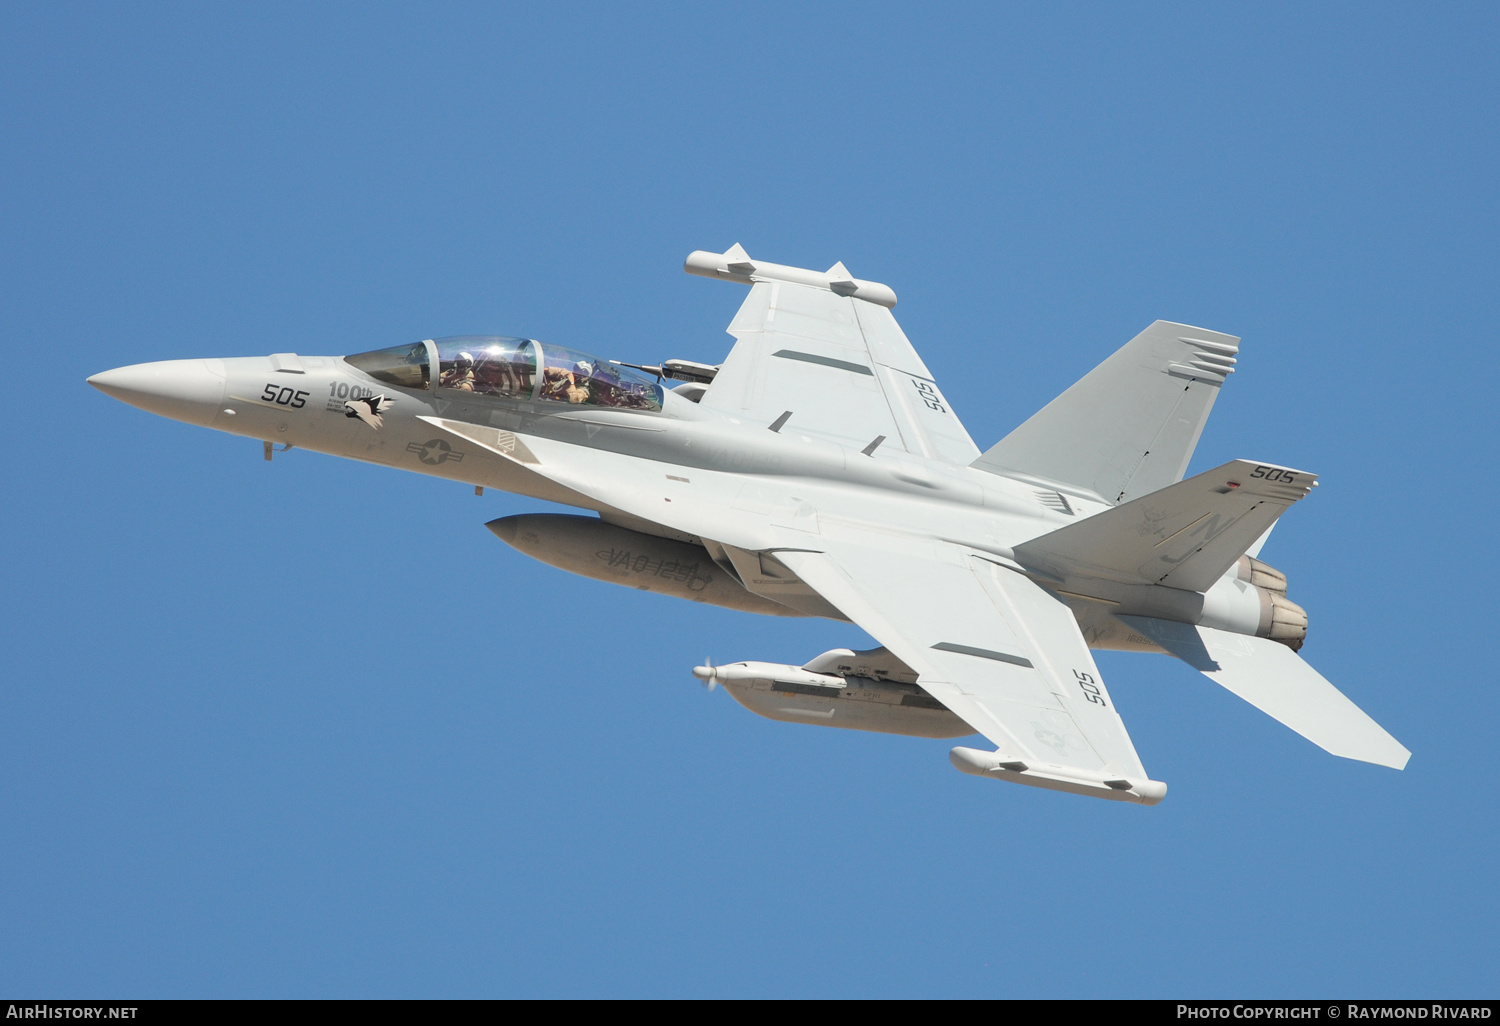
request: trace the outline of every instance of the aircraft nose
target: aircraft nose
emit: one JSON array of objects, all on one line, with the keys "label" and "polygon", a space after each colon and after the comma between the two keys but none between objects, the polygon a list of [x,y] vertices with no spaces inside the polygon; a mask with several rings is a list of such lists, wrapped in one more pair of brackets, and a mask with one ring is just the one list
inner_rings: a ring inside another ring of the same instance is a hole
[{"label": "aircraft nose", "polygon": [[207,427],[223,404],[226,376],[223,360],[190,359],[136,364],[102,372],[88,378],[87,383],[118,400],[162,416]]}]

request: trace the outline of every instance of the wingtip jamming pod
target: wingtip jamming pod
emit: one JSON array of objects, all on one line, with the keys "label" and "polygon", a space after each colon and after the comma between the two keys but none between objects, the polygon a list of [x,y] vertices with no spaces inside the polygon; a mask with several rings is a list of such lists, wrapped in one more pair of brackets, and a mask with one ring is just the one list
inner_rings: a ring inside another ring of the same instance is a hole
[{"label": "wingtip jamming pod", "polygon": [[695,250],[685,259],[684,270],[689,274],[747,284],[763,281],[777,281],[823,289],[842,295],[863,300],[889,309],[896,305],[897,297],[893,290],[885,284],[853,278],[841,262],[822,272],[752,259],[738,243],[722,254]]},{"label": "wingtip jamming pod", "polygon": [[1100,775],[1087,775],[1077,769],[1030,761],[1008,756],[998,751],[990,752],[964,747],[956,747],[950,751],[950,760],[956,769],[967,774],[1112,800],[1155,806],[1166,796],[1167,784],[1147,779],[1124,779]]}]

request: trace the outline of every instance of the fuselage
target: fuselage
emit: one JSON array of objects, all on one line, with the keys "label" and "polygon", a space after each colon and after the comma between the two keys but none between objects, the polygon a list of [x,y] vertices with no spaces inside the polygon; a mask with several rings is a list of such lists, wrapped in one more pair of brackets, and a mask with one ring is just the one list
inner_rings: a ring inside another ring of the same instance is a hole
[{"label": "fuselage", "polygon": [[[758,588],[740,553],[638,516],[629,516],[433,423],[471,425],[650,461],[666,474],[699,470],[733,474],[745,482],[730,503],[796,524],[799,516],[881,532],[902,546],[952,542],[1012,565],[1015,546],[1111,507],[1099,497],[1060,491],[1055,483],[1014,478],[914,456],[892,446],[865,452],[800,428],[794,417],[779,424],[753,423],[665,389],[650,377],[571,349],[525,340],[473,336],[420,343],[348,357],[276,356],[144,363],[94,375],[89,383],[120,400],[170,418],[254,439],[277,445],[354,459],[595,511],[616,527],[698,547],[758,599],[734,607],[760,612],[838,615],[819,604],[803,602],[769,578]],[[1246,577],[1231,571],[1205,593],[1092,579],[1048,582],[1071,607],[1092,647],[1158,649],[1114,618],[1114,613],[1131,613],[1255,634],[1263,605]],[[589,571],[531,552],[577,573]]]}]

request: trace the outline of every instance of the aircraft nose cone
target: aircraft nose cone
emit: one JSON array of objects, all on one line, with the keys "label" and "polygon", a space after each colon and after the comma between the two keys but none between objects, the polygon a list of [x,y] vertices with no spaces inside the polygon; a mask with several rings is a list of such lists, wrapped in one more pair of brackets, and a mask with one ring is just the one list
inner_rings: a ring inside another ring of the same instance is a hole
[{"label": "aircraft nose cone", "polygon": [[95,374],[87,379],[88,384],[121,401],[168,418],[206,426],[213,420],[223,402],[226,378],[223,361],[194,359],[154,362],[127,366]]}]

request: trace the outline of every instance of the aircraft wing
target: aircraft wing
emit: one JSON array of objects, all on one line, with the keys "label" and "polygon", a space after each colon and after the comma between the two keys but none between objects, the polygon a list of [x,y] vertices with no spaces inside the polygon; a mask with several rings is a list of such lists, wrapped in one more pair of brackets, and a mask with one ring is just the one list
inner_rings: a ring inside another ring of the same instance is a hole
[{"label": "aircraft wing", "polygon": [[780,550],[775,555],[818,593],[918,673],[921,686],[998,747],[995,754],[955,748],[954,763],[964,771],[1059,790],[1152,805],[1165,794],[1165,786],[1148,778],[1069,608],[1026,577],[949,545],[938,543],[893,550],[888,539],[865,539],[864,543],[826,537],[821,552]]},{"label": "aircraft wing", "polygon": [[737,340],[700,404],[769,425],[787,413],[783,431],[826,438],[863,449],[874,442],[949,463],[966,466],[980,453],[887,307],[819,288],[780,281],[756,282],[727,330]]}]

